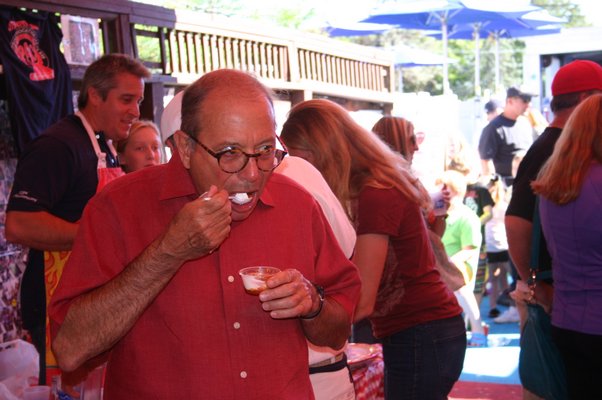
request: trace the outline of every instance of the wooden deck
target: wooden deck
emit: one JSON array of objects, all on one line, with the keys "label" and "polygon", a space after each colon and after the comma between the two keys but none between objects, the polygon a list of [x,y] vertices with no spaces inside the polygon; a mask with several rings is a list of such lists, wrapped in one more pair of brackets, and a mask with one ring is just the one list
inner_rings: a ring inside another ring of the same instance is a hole
[{"label": "wooden deck", "polygon": [[[184,12],[123,0],[0,0],[1,4],[98,19],[104,52],[120,52],[130,54],[144,61],[154,74],[147,85],[142,113],[145,118],[155,118],[162,111],[163,97],[170,91],[179,90],[205,73],[222,68],[235,68],[253,73],[276,92],[280,98],[293,104],[310,98],[325,97],[357,109],[379,109],[388,114],[393,105],[394,69],[392,57],[379,49],[351,44],[316,35],[280,28],[265,27],[256,23],[236,21],[188,11]],[[81,79],[85,67],[72,65],[72,75],[77,89],[77,80]]]}]

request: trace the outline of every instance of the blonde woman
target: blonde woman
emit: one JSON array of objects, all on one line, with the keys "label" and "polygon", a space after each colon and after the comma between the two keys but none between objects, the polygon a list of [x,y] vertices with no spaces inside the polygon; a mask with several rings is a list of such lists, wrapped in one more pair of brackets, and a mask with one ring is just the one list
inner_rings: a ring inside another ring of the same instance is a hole
[{"label": "blonde woman", "polygon": [[385,392],[388,399],[445,399],[461,374],[466,346],[466,336],[460,308],[453,294],[442,281],[436,269],[422,210],[430,207],[430,198],[420,183],[409,170],[409,164],[375,135],[359,126],[342,107],[330,101],[321,99],[307,101],[296,105],[290,112],[281,135],[291,154],[303,157],[312,163],[322,174],[356,226],[358,236],[353,261],[358,266],[362,280],[362,291],[354,317],[355,322],[369,316],[375,338],[382,339],[385,364]]},{"label": "blonde woman", "polygon": [[126,173],[133,172],[146,167],[162,164],[163,157],[160,133],[158,128],[152,121],[146,120],[138,120],[131,125],[130,131],[128,137],[117,142],[115,147],[118,153],[119,161],[122,168]]},{"label": "blonde woman", "polygon": [[554,293],[552,305],[552,335],[562,355],[566,369],[569,395],[570,399],[602,398],[602,387],[599,383],[599,378],[602,374],[602,306],[602,216],[602,99],[602,95],[591,95],[577,107],[568,120],[551,156],[541,169],[537,178],[532,184],[532,188],[540,197],[539,211],[543,230],[552,259],[552,270],[554,282]]}]

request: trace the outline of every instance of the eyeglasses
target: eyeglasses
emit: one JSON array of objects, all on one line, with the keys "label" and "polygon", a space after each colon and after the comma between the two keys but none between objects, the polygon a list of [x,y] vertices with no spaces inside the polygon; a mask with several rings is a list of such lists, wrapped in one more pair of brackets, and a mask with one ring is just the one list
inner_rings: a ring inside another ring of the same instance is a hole
[{"label": "eyeglasses", "polygon": [[[189,135],[192,140],[217,160],[219,166],[224,172],[233,174],[239,172],[245,168],[248,163],[250,158],[255,158],[259,170],[266,172],[270,172],[278,166],[286,155],[288,151],[277,149],[271,145],[263,147],[258,153],[248,153],[236,148],[229,148],[218,152],[214,152],[194,137]],[[280,144],[285,148],[284,144],[280,140],[276,135],[276,137]]]}]

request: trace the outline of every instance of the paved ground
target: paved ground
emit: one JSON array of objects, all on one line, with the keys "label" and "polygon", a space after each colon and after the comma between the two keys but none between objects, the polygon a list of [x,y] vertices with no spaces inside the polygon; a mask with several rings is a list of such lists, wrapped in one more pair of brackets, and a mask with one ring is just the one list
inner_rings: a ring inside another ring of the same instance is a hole
[{"label": "paved ground", "polygon": [[[488,298],[486,296],[481,304],[481,311],[484,317],[484,321],[490,325],[488,341],[490,346],[482,348],[467,348],[463,372],[459,381],[451,392],[450,400],[461,400],[466,399],[477,400],[522,400],[520,381],[518,373],[519,339],[519,330],[518,323],[504,324],[496,324],[486,316],[489,310]],[[497,307],[503,312],[507,307]]]}]

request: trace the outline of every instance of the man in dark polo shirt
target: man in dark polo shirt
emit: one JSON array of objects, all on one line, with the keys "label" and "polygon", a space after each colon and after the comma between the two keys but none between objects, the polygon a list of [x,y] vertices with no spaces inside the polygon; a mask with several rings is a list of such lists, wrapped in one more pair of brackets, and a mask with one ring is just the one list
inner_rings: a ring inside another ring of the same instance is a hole
[{"label": "man in dark polo shirt", "polygon": [[501,175],[507,185],[511,185],[514,176],[512,166],[516,156],[523,154],[530,146],[533,140],[533,129],[529,122],[526,118],[521,117],[527,109],[534,94],[528,93],[516,87],[510,87],[507,91],[507,97],[503,112],[489,122],[482,131],[478,147],[482,165],[482,176]]},{"label": "man in dark polo shirt", "polygon": [[[78,100],[79,111],[74,115],[68,116],[52,125],[24,149],[18,163],[13,186],[7,207],[5,231],[7,240],[30,248],[28,263],[21,283],[21,312],[24,326],[29,332],[40,355],[40,384],[46,384],[46,342],[45,338],[46,312],[46,291],[57,284],[61,269],[58,265],[67,258],[78,228],[78,221],[88,201],[102,184],[122,173],[111,142],[127,137],[131,123],[139,118],[139,105],[143,98],[145,78],[150,76],[149,72],[140,62],[122,54],[111,54],[102,57],[87,68]],[[49,278],[45,281],[45,258]]]}]

